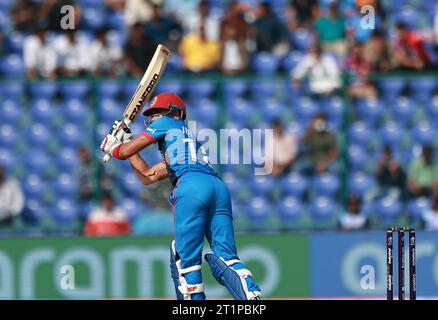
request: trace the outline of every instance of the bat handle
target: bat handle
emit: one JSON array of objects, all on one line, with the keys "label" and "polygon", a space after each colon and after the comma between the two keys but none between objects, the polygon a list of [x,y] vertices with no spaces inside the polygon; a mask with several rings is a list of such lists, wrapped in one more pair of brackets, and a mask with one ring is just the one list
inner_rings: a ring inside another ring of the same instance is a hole
[{"label": "bat handle", "polygon": [[109,154],[105,154],[105,156],[103,158],[103,162],[105,163],[109,163],[111,159],[111,155]]}]

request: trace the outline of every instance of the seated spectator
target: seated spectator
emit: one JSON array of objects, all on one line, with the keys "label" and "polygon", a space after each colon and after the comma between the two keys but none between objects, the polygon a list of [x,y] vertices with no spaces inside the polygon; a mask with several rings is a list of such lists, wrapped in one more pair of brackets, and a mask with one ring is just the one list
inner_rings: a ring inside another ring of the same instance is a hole
[{"label": "seated spectator", "polygon": [[428,208],[422,213],[421,218],[421,223],[423,227],[426,231],[438,231],[438,196],[434,196],[432,200],[432,204],[431,208]]},{"label": "seated spectator", "polygon": [[329,12],[328,16],[323,16],[319,17],[315,23],[315,30],[318,36],[318,38],[326,52],[335,54],[342,59],[346,56],[348,49],[346,38],[346,26],[345,19],[341,17],[338,6],[337,2],[332,2],[329,8]]},{"label": "seated spectator", "polygon": [[308,54],[305,55],[298,63],[291,73],[294,86],[299,86],[302,79],[307,76],[309,77],[309,88],[312,94],[316,96],[326,96],[332,94],[341,87],[341,70],[333,57],[329,55],[325,54],[321,46],[316,45],[311,47]]},{"label": "seated spectator", "polygon": [[130,234],[131,229],[125,211],[119,208],[115,207],[113,197],[109,194],[105,194],[102,199],[102,206],[91,211],[85,226],[85,235],[90,236],[113,236],[126,235]]},{"label": "seated spectator", "polygon": [[393,156],[391,148],[386,145],[382,154],[377,163],[376,174],[376,178],[379,184],[381,191],[382,196],[386,196],[390,194],[397,198],[400,197],[404,198],[406,191],[406,174],[403,169],[398,162]]},{"label": "seated spectator", "polygon": [[287,25],[290,32],[294,32],[298,28],[310,29],[314,22],[318,14],[318,2],[315,0],[291,0],[286,12],[287,16]]},{"label": "seated spectator", "polygon": [[225,36],[225,32],[227,28],[232,28],[236,31],[237,35],[236,36],[238,40],[246,44],[249,34],[249,26],[245,19],[244,15],[249,9],[246,5],[237,1],[233,0],[228,3],[228,10],[222,20],[220,24],[220,38],[223,42]]},{"label": "seated spectator", "polygon": [[89,51],[89,60],[90,71],[95,75],[107,75],[115,76],[120,73],[119,66],[120,62],[122,58],[122,50],[119,46],[114,44],[110,44],[107,40],[107,29],[102,29],[97,32],[96,37],[91,44]]},{"label": "seated spectator", "polygon": [[153,4],[153,14],[151,20],[146,23],[145,25],[147,32],[150,36],[156,43],[160,43],[165,45],[172,51],[178,50],[177,49],[180,41],[182,37],[182,28],[176,20],[167,15],[163,14],[161,5]]},{"label": "seated spectator", "polygon": [[220,26],[220,21],[216,18],[210,14],[210,2],[206,0],[201,0],[198,4],[197,10],[187,15],[183,18],[183,23],[185,31],[184,34],[193,34],[197,33],[200,29],[201,25],[203,25],[206,39],[210,41],[215,41],[219,40]]},{"label": "seated spectator", "polygon": [[76,29],[68,29],[56,38],[54,45],[58,59],[58,73],[63,76],[72,77],[85,75],[90,66],[89,51],[89,44],[83,40],[79,39]]},{"label": "seated spectator", "polygon": [[326,116],[321,113],[314,117],[309,126],[303,138],[303,142],[304,164],[301,169],[306,174],[320,174],[329,171],[337,158],[338,158],[338,147],[337,138],[335,134],[329,130],[328,122]]},{"label": "seated spectator", "polygon": [[21,187],[19,183],[16,179],[11,177],[7,178],[5,168],[2,166],[0,166],[0,226],[10,226],[13,222],[14,218],[18,216],[21,212],[24,206],[24,195],[22,191]]},{"label": "seated spectator", "polygon": [[397,31],[397,36],[394,45],[394,57],[397,65],[397,69],[404,70],[423,70],[431,65],[431,59],[425,47],[425,43],[423,37],[419,33],[409,30],[407,25],[403,22],[399,22],[396,27]]},{"label": "seated spectator", "polygon": [[362,204],[362,200],[356,195],[351,195],[348,200],[347,207],[345,211],[339,218],[338,224],[340,229],[344,231],[362,230],[368,228],[369,224],[369,220],[367,216],[363,211]]},{"label": "seated spectator", "polygon": [[30,33],[34,31],[35,25],[37,25],[38,13],[40,6],[41,2],[32,0],[16,0],[11,9],[11,15],[14,27],[13,29],[21,32]]},{"label": "seated spectator", "polygon": [[144,26],[139,23],[137,23],[132,26],[129,38],[124,48],[124,61],[129,75],[133,77],[141,77],[144,73],[148,66],[153,56],[156,49],[157,44],[146,34]]},{"label": "seated spectator", "polygon": [[370,65],[371,71],[380,72],[386,72],[390,70],[394,65],[394,61],[393,54],[391,54],[390,49],[388,45],[383,32],[379,30],[374,30],[373,34],[369,40],[364,44],[364,56],[366,60]]},{"label": "seated spectator", "polygon": [[196,73],[203,72],[215,71],[220,63],[221,50],[219,41],[209,40],[206,36],[204,25],[201,25],[197,33],[190,34],[184,37],[180,45],[179,50],[184,67],[187,71]]},{"label": "seated spectator", "polygon": [[23,58],[27,70],[27,74],[30,79],[35,79],[39,77],[52,79],[56,78],[57,54],[54,47],[47,39],[47,33],[46,24],[40,23],[35,26],[35,34],[26,37],[23,44]]},{"label": "seated spectator", "polygon": [[354,99],[361,98],[375,100],[377,96],[376,88],[373,84],[369,79],[369,75],[371,67],[367,60],[365,59],[363,49],[363,45],[360,43],[356,43],[351,47],[351,52],[347,60],[347,65],[346,63],[347,70],[350,75],[350,81],[348,89],[348,93],[349,97]]},{"label": "seated spectator", "polygon": [[94,195],[95,185],[95,179],[97,174],[96,169],[94,165],[89,151],[85,147],[81,146],[78,151],[79,155],[80,164],[78,168],[77,175],[79,187],[79,200],[85,202],[92,200]]},{"label": "seated spectator", "polygon": [[266,150],[272,150],[272,152],[266,155],[266,163],[272,163],[272,175],[277,177],[286,174],[290,169],[296,159],[298,151],[298,143],[296,139],[293,135],[289,133],[284,130],[282,122],[279,120],[275,120],[272,125],[273,131],[273,141],[266,141]]},{"label": "seated spectator", "polygon": [[434,158],[434,149],[430,146],[423,146],[422,151],[421,158],[416,159],[411,163],[408,174],[408,186],[411,196],[414,197],[424,196],[429,197],[435,192],[438,191],[438,162]]},{"label": "seated spectator", "polygon": [[232,25],[224,27],[224,34],[222,39],[221,37],[221,53],[220,70],[225,74],[229,75],[233,75],[241,73],[247,69],[249,62],[248,52],[246,49],[245,42],[239,39],[238,30]]},{"label": "seated spectator", "polygon": [[257,12],[257,17],[252,26],[252,32],[255,38],[257,52],[271,52],[275,53],[283,45],[287,42],[287,29],[272,10],[270,3],[266,1],[262,1],[259,5]]}]

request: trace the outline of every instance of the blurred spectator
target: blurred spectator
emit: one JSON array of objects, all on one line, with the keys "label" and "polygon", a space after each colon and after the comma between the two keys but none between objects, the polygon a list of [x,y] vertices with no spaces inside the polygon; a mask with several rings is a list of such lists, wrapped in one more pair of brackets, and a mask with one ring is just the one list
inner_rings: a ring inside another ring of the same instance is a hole
[{"label": "blurred spectator", "polygon": [[70,29],[65,31],[55,39],[54,46],[57,53],[58,61],[58,73],[63,76],[79,76],[84,75],[90,66],[89,51],[90,50],[89,45],[85,40],[79,40],[77,29]]},{"label": "blurred spectator", "polygon": [[248,51],[246,49],[245,42],[241,39],[239,39],[238,29],[233,25],[228,25],[224,27],[224,34],[221,40],[221,54],[220,69],[224,74],[231,75],[237,74],[242,72],[246,70],[249,63]]},{"label": "blurred spectator", "polygon": [[157,1],[151,0],[126,0],[125,7],[124,16],[124,20],[127,26],[129,27],[133,26],[138,23],[142,24],[148,21],[152,18],[153,10],[153,4]]},{"label": "blurred spectator", "polygon": [[387,43],[383,32],[379,30],[375,30],[372,36],[364,45],[364,56],[366,60],[370,65],[371,71],[380,72],[387,72],[392,68],[394,63],[393,59],[393,55],[390,53],[390,49]]},{"label": "blurred spectator", "polygon": [[340,88],[341,84],[341,70],[333,57],[324,53],[322,48],[318,44],[310,48],[309,53],[302,57],[296,66],[292,71],[293,84],[296,86],[300,86],[300,80],[306,76],[309,76],[309,87],[312,94],[317,95],[330,95]]},{"label": "blurred spectator", "polygon": [[292,32],[299,28],[310,29],[312,26],[318,14],[318,2],[315,0],[291,0],[286,12],[287,16],[287,23],[289,31]]},{"label": "blurred spectator", "polygon": [[434,196],[432,200],[432,204],[430,208],[425,209],[421,216],[421,223],[426,231],[438,231],[438,196]]},{"label": "blurred spectator", "polygon": [[169,204],[168,197],[172,190],[168,183],[164,181],[160,181],[160,182],[152,184],[147,186],[141,194],[141,198],[146,205],[146,206],[150,208],[154,211],[161,211],[159,210],[169,211]]},{"label": "blurred spectator", "polygon": [[393,156],[391,148],[386,145],[377,163],[376,174],[376,178],[379,184],[381,191],[382,196],[391,195],[397,198],[402,197],[404,198],[406,191],[406,174],[403,169],[398,162]]},{"label": "blurred spectator", "polygon": [[124,61],[129,75],[136,77],[141,77],[144,73],[151,60],[156,49],[157,44],[145,33],[145,29],[143,25],[139,23],[137,23],[132,26],[129,38],[124,48]]},{"label": "blurred spectator", "polygon": [[30,79],[35,79],[38,77],[42,77],[52,79],[56,78],[57,56],[54,46],[47,40],[47,30],[45,25],[41,23],[34,26],[35,30],[35,34],[26,37],[23,44],[23,56],[27,71],[27,74]]},{"label": "blurred spectator", "polygon": [[105,0],[105,4],[110,10],[114,12],[118,12],[124,10],[126,4],[126,0]]},{"label": "blurred spectator", "polygon": [[110,75],[115,76],[119,74],[119,65],[121,61],[122,57],[122,48],[114,43],[110,44],[107,39],[107,30],[104,28],[98,31],[95,38],[92,42],[90,46],[89,53],[89,67],[91,72],[95,75]]},{"label": "blurred spectator", "polygon": [[14,218],[18,216],[21,212],[24,206],[24,196],[21,188],[19,183],[16,179],[11,177],[9,178],[6,177],[6,172],[4,167],[0,165],[0,226],[7,226],[12,224]]},{"label": "blurred spectator", "polygon": [[95,181],[97,173],[96,168],[93,163],[90,153],[85,147],[81,146],[78,151],[79,153],[80,165],[77,172],[77,176],[79,184],[79,199],[84,202],[92,200],[94,195],[95,189]]},{"label": "blurred spectator", "polygon": [[81,8],[77,5],[76,5],[74,0],[47,0],[43,2],[40,12],[42,20],[48,21],[48,29],[51,31],[63,32],[67,30],[62,28],[61,23],[62,18],[65,16],[65,13],[61,13],[62,6],[73,6],[74,9],[73,14],[73,18],[75,27],[80,24],[81,16]]},{"label": "blurred spectator", "polygon": [[40,2],[31,0],[17,0],[13,5],[11,9],[11,15],[14,25],[14,30],[27,33],[34,31],[35,26],[39,17],[38,18],[38,14],[40,7]]},{"label": "blurred spectator", "polygon": [[438,191],[438,162],[434,158],[434,149],[430,146],[423,146],[422,151],[421,158],[415,159],[411,164],[409,169],[408,178],[408,187],[412,197],[424,196],[428,197],[432,195],[434,191]]},{"label": "blurred spectator", "polygon": [[396,27],[397,31],[397,35],[394,46],[394,57],[397,64],[397,68],[403,70],[421,70],[431,66],[431,59],[425,47],[425,43],[423,37],[419,33],[409,30],[407,25],[402,22],[398,22]]},{"label": "blurred spectator", "polygon": [[266,155],[266,163],[273,163],[272,176],[280,176],[286,174],[290,169],[296,159],[298,151],[298,142],[294,136],[290,133],[284,130],[282,122],[279,120],[275,120],[272,125],[273,131],[273,141],[266,141],[266,150],[272,150],[272,154],[270,153]]},{"label": "blurred spectator", "polygon": [[[287,30],[286,28],[272,10],[269,2],[262,1],[259,5],[257,12],[257,17],[252,26],[252,31],[254,35],[256,43],[256,50],[259,52],[265,51],[266,52],[274,52],[281,51],[284,44],[287,43]],[[278,53],[284,53],[283,51]]]},{"label": "blurred spectator", "polygon": [[131,228],[125,211],[115,206],[113,198],[110,194],[105,194],[102,199],[102,205],[99,207],[92,210],[88,218],[85,228],[85,235],[90,236],[117,236],[130,234]]},{"label": "blurred spectator", "polygon": [[199,2],[198,0],[194,1],[169,0],[164,0],[162,3],[164,11],[181,24],[187,19],[187,17],[191,15],[197,10]]},{"label": "blurred spectator", "polygon": [[307,174],[319,174],[330,171],[332,165],[338,157],[338,149],[337,138],[335,134],[329,130],[327,118],[324,114],[321,113],[316,115],[310,124],[303,138],[304,165],[302,165],[302,171]]},{"label": "blurred spectator", "polygon": [[220,43],[215,40],[209,40],[206,36],[204,25],[201,24],[198,32],[187,35],[184,37],[180,45],[179,50],[183,63],[184,68],[188,71],[193,72],[202,72],[215,71],[219,65],[221,52]]},{"label": "blurred spectator", "polygon": [[347,207],[345,211],[339,218],[339,228],[344,231],[362,230],[368,228],[369,224],[368,216],[363,212],[362,205],[362,200],[356,195],[351,195],[348,199]]},{"label": "blurred spectator", "polygon": [[176,51],[182,36],[182,28],[179,23],[169,16],[163,14],[161,5],[153,5],[153,14],[151,20],[146,23],[146,28],[147,32],[150,36],[156,43],[160,43],[165,45],[172,51]]},{"label": "blurred spectator", "polygon": [[210,13],[210,2],[206,0],[201,0],[198,5],[198,8],[196,12],[186,15],[183,22],[185,29],[185,34],[190,34],[197,33],[203,24],[205,31],[205,37],[210,41],[217,41],[219,38],[220,22],[217,18],[213,17]]},{"label": "blurred spectator", "polygon": [[226,30],[231,27],[235,30],[237,34],[236,36],[239,41],[246,42],[248,38],[249,32],[249,26],[244,17],[245,10],[248,10],[247,6],[234,0],[232,0],[228,5],[228,10],[222,20],[220,26],[220,38],[223,40],[226,35]]},{"label": "blurred spectator", "polygon": [[318,38],[326,52],[335,54],[342,59],[342,58],[346,56],[348,48],[346,38],[346,25],[345,20],[340,14],[337,2],[332,2],[329,8],[329,12],[328,16],[323,16],[319,17],[315,23],[315,30],[318,36]]},{"label": "blurred spectator", "polygon": [[370,65],[364,56],[363,48],[363,44],[359,43],[354,43],[351,49],[351,52],[347,60],[346,66],[348,72],[350,76],[350,81],[348,89],[348,94],[350,98],[362,98],[375,100],[377,96],[376,88],[373,84],[369,79]]}]

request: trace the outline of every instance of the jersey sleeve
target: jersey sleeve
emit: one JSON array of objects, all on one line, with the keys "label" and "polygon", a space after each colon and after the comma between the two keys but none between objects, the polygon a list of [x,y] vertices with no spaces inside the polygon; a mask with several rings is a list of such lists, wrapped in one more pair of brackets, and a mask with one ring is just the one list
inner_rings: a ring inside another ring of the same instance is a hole
[{"label": "jersey sleeve", "polygon": [[150,124],[142,134],[144,136],[148,139],[154,143],[164,138],[168,130],[170,129],[167,122],[165,121],[165,117],[163,117],[159,119]]}]

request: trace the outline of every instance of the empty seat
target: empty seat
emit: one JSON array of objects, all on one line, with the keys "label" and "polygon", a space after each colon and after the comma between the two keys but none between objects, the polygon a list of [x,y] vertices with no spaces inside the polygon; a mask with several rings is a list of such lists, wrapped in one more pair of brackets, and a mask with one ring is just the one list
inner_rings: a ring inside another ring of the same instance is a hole
[{"label": "empty seat", "polygon": [[401,126],[394,122],[389,122],[384,125],[384,126],[380,128],[379,133],[380,139],[385,143],[383,144],[389,145],[393,147],[396,147],[400,145],[403,135],[403,133],[400,127]]},{"label": "empty seat", "polygon": [[298,103],[294,106],[294,110],[298,120],[301,122],[307,123],[319,112],[319,108],[317,104],[311,98],[307,97],[303,97],[301,98],[300,98]]},{"label": "empty seat", "polygon": [[431,204],[429,199],[424,197],[419,197],[421,198],[417,198],[410,201],[409,202],[407,206],[407,211],[410,218],[416,221],[420,219],[425,212],[427,210],[431,208]]},{"label": "empty seat", "polygon": [[64,98],[69,99],[83,99],[89,91],[90,87],[88,81],[74,81],[72,82],[66,82],[61,84],[60,86],[60,90]]},{"label": "empty seat", "polygon": [[357,110],[360,118],[369,126],[375,126],[378,122],[382,114],[383,110],[382,102],[378,100],[360,100],[357,105]]},{"label": "empty seat", "polygon": [[73,175],[64,173],[57,176],[57,177],[53,182],[53,189],[56,193],[58,197],[63,197],[72,199],[76,197],[79,191],[77,178]]},{"label": "empty seat", "polygon": [[140,193],[143,189],[143,185],[139,179],[138,179],[134,173],[131,172],[127,173],[122,177],[120,177],[119,181],[121,185],[127,196],[132,197],[138,197]]},{"label": "empty seat", "polygon": [[31,127],[27,129],[26,134],[27,141],[28,141],[35,147],[36,145],[36,147],[40,146],[45,147],[52,136],[51,129],[44,125],[39,123],[34,123]]},{"label": "empty seat", "polygon": [[305,209],[300,199],[290,196],[288,196],[284,198],[277,204],[277,212],[283,222],[288,223],[297,221],[303,214]]},{"label": "empty seat", "polygon": [[116,100],[110,99],[105,99],[100,103],[100,107],[99,112],[101,121],[108,124],[112,124],[113,121],[120,118],[121,116],[121,106]]},{"label": "empty seat", "polygon": [[309,29],[300,28],[291,33],[291,41],[294,48],[303,52],[307,52],[311,45],[312,45],[313,39],[313,33],[308,30]]},{"label": "empty seat", "polygon": [[15,154],[8,148],[6,148],[0,147],[0,165],[4,166],[7,170],[10,170],[13,166],[15,163]]},{"label": "empty seat", "polygon": [[287,177],[282,178],[280,183],[283,194],[288,195],[299,198],[302,198],[304,194],[308,187],[308,180],[303,176],[297,173],[293,172],[286,176]]},{"label": "empty seat", "polygon": [[411,133],[414,140],[419,143],[423,145],[436,144],[437,140],[437,132],[435,128],[428,122],[424,121],[419,124],[413,128]]},{"label": "empty seat", "polygon": [[398,98],[396,103],[390,105],[394,116],[393,120],[399,123],[405,124],[405,125],[411,122],[412,120],[413,114],[414,116],[415,107],[411,100],[407,97],[402,97]]},{"label": "empty seat", "polygon": [[335,204],[329,197],[325,197],[321,196],[322,197],[318,197],[311,202],[308,207],[308,210],[313,219],[317,221],[324,222],[326,222],[336,215],[337,211],[336,205]]},{"label": "empty seat", "polygon": [[0,124],[0,147],[9,148],[14,148],[14,147],[17,143],[19,141],[20,137],[17,133],[15,128],[11,125],[7,124]]},{"label": "empty seat", "polygon": [[97,30],[104,26],[106,19],[106,12],[103,10],[95,9],[97,8],[87,7],[89,8],[84,8],[82,11],[82,18],[83,26],[84,30]]},{"label": "empty seat", "polygon": [[52,210],[52,216],[55,222],[60,226],[72,226],[78,221],[79,215],[79,210],[77,205],[70,199],[60,198],[55,203],[52,207],[51,212]]},{"label": "empty seat", "polygon": [[285,71],[292,71],[302,58],[304,54],[302,52],[296,51],[292,51],[283,58],[282,62],[282,66]]},{"label": "empty seat", "polygon": [[69,172],[74,173],[80,164],[78,151],[74,148],[64,147],[57,153],[56,160],[56,164],[59,169],[64,172]]},{"label": "empty seat", "polygon": [[350,125],[348,130],[349,136],[349,140],[351,144],[364,146],[368,145],[372,136],[372,133],[368,126],[363,122],[361,121],[357,121]]},{"label": "empty seat", "polygon": [[253,223],[263,223],[270,216],[271,212],[271,207],[270,205],[264,197],[253,197],[246,206],[245,209],[245,213],[248,219]]},{"label": "empty seat", "polygon": [[352,144],[348,146],[348,154],[349,166],[352,171],[358,171],[365,170],[367,164],[369,160],[369,156],[365,150],[361,145]]},{"label": "empty seat", "polygon": [[388,78],[380,80],[379,84],[382,93],[382,97],[384,97],[387,101],[392,102],[396,100],[401,94],[402,90],[404,89],[406,84],[406,80],[405,79],[397,78],[393,77],[395,78]]},{"label": "empty seat", "polygon": [[206,127],[210,127],[212,128],[216,127],[216,123],[218,118],[219,111],[219,107],[215,101],[208,99],[204,99],[200,101],[199,100],[199,105],[198,105],[194,108],[192,108],[190,112],[196,113],[195,114],[195,118],[199,121],[203,123]]},{"label": "empty seat", "polygon": [[68,99],[63,106],[63,113],[66,120],[70,122],[75,123],[79,125],[83,125],[88,118],[90,117],[91,113],[91,108],[88,107],[82,100],[78,99]]},{"label": "empty seat", "polygon": [[22,184],[23,191],[27,199],[28,198],[39,199],[40,201],[43,197],[43,196],[47,189],[47,185],[45,181],[37,174],[29,174],[25,179]]},{"label": "empty seat", "polygon": [[48,216],[48,208],[44,207],[42,203],[37,199],[27,199],[26,202],[25,206],[21,215],[22,220],[26,224],[32,225],[36,225],[40,223],[44,218]]},{"label": "empty seat", "polygon": [[348,179],[348,190],[350,194],[354,194],[362,198],[364,197],[371,192],[373,187],[374,187],[374,181],[372,177],[362,172],[356,172],[352,174],[351,174]]},{"label": "empty seat", "polygon": [[58,112],[58,110],[56,106],[52,100],[45,98],[38,98],[31,103],[30,113],[33,121],[43,123],[50,124],[54,117]]},{"label": "empty seat", "polygon": [[[65,146],[75,147],[77,146],[85,140],[87,139],[86,134],[83,129],[80,129],[77,125],[70,123],[66,123],[61,129],[60,136],[59,134],[60,143],[64,145]],[[90,138],[92,137],[87,137]]]},{"label": "empty seat", "polygon": [[377,200],[374,204],[374,210],[377,215],[382,221],[384,223],[391,223],[395,221],[401,214],[402,205],[400,201],[392,197],[385,197]]},{"label": "empty seat", "polygon": [[253,190],[254,194],[262,196],[268,196],[272,191],[275,185],[275,181],[273,180],[272,176],[266,175],[259,175],[257,176],[253,176],[253,178],[251,181],[251,189]]},{"label": "empty seat", "polygon": [[22,77],[25,75],[25,71],[26,71],[24,63],[21,56],[18,54],[11,54],[2,58],[0,64],[1,70],[4,77],[9,78],[17,78]]},{"label": "empty seat", "polygon": [[313,178],[312,183],[312,190],[319,196],[335,197],[338,193],[340,188],[340,182],[339,178],[335,175],[328,173],[324,173]]},{"label": "empty seat", "polygon": [[199,99],[210,98],[213,94],[216,88],[216,84],[214,82],[210,81],[190,81],[187,86],[187,90],[190,97],[195,99]]},{"label": "empty seat", "polygon": [[248,81],[238,80],[230,80],[225,82],[223,87],[224,89],[224,94],[227,99],[232,99],[240,97],[242,97],[245,93],[248,87],[247,82]]},{"label": "empty seat", "polygon": [[99,84],[97,88],[100,99],[116,99],[121,89],[121,84],[120,84],[116,81],[104,81]]},{"label": "empty seat", "polygon": [[26,171],[30,173],[36,173],[34,174],[44,175],[49,167],[53,165],[51,159],[48,154],[44,151],[40,149],[33,148],[32,150],[28,150],[24,155],[20,157],[20,159]]},{"label": "empty seat", "polygon": [[417,79],[412,79],[410,82],[410,87],[412,92],[412,96],[418,101],[422,102],[426,102],[430,101],[432,94],[435,89],[437,89],[437,81],[433,78],[415,78]]},{"label": "empty seat", "polygon": [[36,99],[53,99],[54,97],[57,92],[57,84],[56,82],[48,81],[43,81],[45,82],[40,82],[30,83],[29,88],[29,90],[32,96]]},{"label": "empty seat", "polygon": [[270,75],[274,74],[277,70],[278,68],[279,62],[278,58],[274,55],[266,52],[262,52],[257,54],[256,54],[254,58],[253,57],[252,65],[255,72],[260,75]]},{"label": "empty seat", "polygon": [[267,99],[266,102],[261,105],[260,106],[261,110],[260,110],[264,120],[268,121],[269,123],[275,120],[279,119],[283,117],[286,111],[286,107],[283,103],[276,99]]},{"label": "empty seat", "polygon": [[3,83],[0,87],[0,91],[3,99],[10,99],[17,102],[17,101],[23,97],[24,89],[24,87],[22,83],[18,82],[5,82],[7,83]]},{"label": "empty seat", "polygon": [[[157,88],[157,93],[172,93],[180,96],[181,95],[183,94],[184,90],[184,86],[182,82],[160,82]],[[195,96],[197,99],[196,95]]]}]

